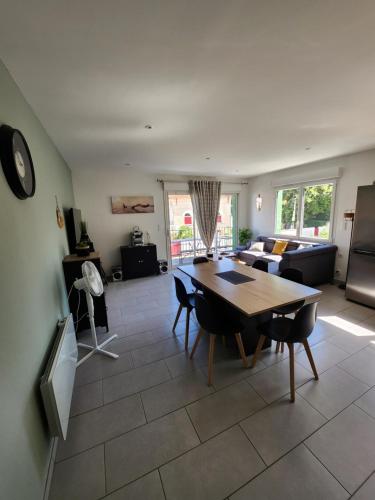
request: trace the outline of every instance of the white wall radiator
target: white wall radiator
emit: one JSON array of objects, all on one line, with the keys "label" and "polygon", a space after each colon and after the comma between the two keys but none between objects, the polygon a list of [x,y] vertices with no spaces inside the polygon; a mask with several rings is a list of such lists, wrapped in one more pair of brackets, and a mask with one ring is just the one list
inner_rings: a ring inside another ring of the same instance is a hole
[{"label": "white wall radiator", "polygon": [[74,324],[72,314],[68,314],[70,315],[58,324],[59,328],[46,369],[41,381],[41,391],[47,418],[51,434],[66,439],[75,375],[78,353]]}]

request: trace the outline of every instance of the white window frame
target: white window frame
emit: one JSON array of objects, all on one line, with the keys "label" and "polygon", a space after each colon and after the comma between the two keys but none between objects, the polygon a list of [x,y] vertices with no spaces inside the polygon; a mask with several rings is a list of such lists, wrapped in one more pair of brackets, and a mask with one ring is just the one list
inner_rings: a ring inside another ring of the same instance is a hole
[{"label": "white window frame", "polygon": [[[291,185],[279,186],[275,187],[274,202],[274,236],[284,239],[296,239],[301,241],[305,241],[322,243],[332,242],[333,238],[334,220],[337,180],[335,179],[328,179],[326,180],[305,182]],[[322,185],[325,184],[333,184],[330,218],[329,233],[328,239],[318,238],[312,238],[301,236],[301,230],[303,229],[304,205],[304,191],[306,187],[313,186]],[[299,193],[298,198],[299,202],[298,207],[296,227],[296,235],[294,236],[276,233],[277,209],[277,192],[281,190],[287,190],[289,189],[297,189]]]},{"label": "white window frame", "polygon": [[[172,263],[171,246],[170,221],[169,204],[169,196],[172,196],[176,194],[189,194],[188,188],[183,187],[180,189],[164,189],[164,217],[166,232],[166,236],[165,240],[166,244],[166,252],[169,268],[173,269]],[[240,201],[239,192],[229,190],[225,189],[220,195],[230,195],[236,197],[236,211],[235,216],[233,219],[233,229],[234,233],[233,238],[233,245],[235,248],[238,243],[239,215],[239,205]],[[192,216],[192,220],[193,236],[195,243],[197,229],[194,214],[194,210],[193,207],[191,212]],[[194,252],[196,250],[194,242]],[[187,209],[186,212],[190,212]]]}]

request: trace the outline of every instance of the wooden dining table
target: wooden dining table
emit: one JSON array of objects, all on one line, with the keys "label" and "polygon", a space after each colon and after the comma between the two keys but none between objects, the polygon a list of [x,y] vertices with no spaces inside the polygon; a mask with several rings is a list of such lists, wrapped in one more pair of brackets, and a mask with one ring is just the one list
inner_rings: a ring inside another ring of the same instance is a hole
[{"label": "wooden dining table", "polygon": [[[230,259],[223,259],[219,261],[210,261],[206,263],[183,265],[178,267],[179,270],[197,281],[204,287],[220,297],[247,316],[252,317],[271,310],[303,300],[307,303],[319,301],[322,291],[287,280],[276,275],[270,274],[236,262]],[[246,277],[252,280],[243,283],[233,284],[217,274],[232,271]]]}]

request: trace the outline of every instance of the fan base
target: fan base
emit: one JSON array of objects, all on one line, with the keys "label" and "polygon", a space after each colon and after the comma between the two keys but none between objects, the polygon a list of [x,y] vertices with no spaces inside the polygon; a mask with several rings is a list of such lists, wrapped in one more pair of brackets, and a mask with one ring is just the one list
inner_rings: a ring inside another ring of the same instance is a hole
[{"label": "fan base", "polygon": [[104,351],[103,347],[114,339],[118,337],[116,333],[110,337],[100,344],[96,346],[94,346],[82,343],[77,343],[78,347],[85,348],[83,349],[88,349],[90,352],[85,356],[77,362],[77,367],[79,366],[93,355],[97,353],[97,354],[101,354],[115,359],[119,358],[119,355],[105,350]]}]

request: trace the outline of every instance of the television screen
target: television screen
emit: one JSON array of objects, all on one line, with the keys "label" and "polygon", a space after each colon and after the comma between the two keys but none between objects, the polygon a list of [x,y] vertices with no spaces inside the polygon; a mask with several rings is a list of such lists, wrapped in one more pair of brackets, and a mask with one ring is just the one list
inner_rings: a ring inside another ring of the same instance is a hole
[{"label": "television screen", "polygon": [[65,215],[67,235],[68,239],[69,249],[70,254],[76,253],[75,249],[78,242],[80,241],[81,233],[80,225],[81,221],[81,210],[74,208],[70,208]]}]

